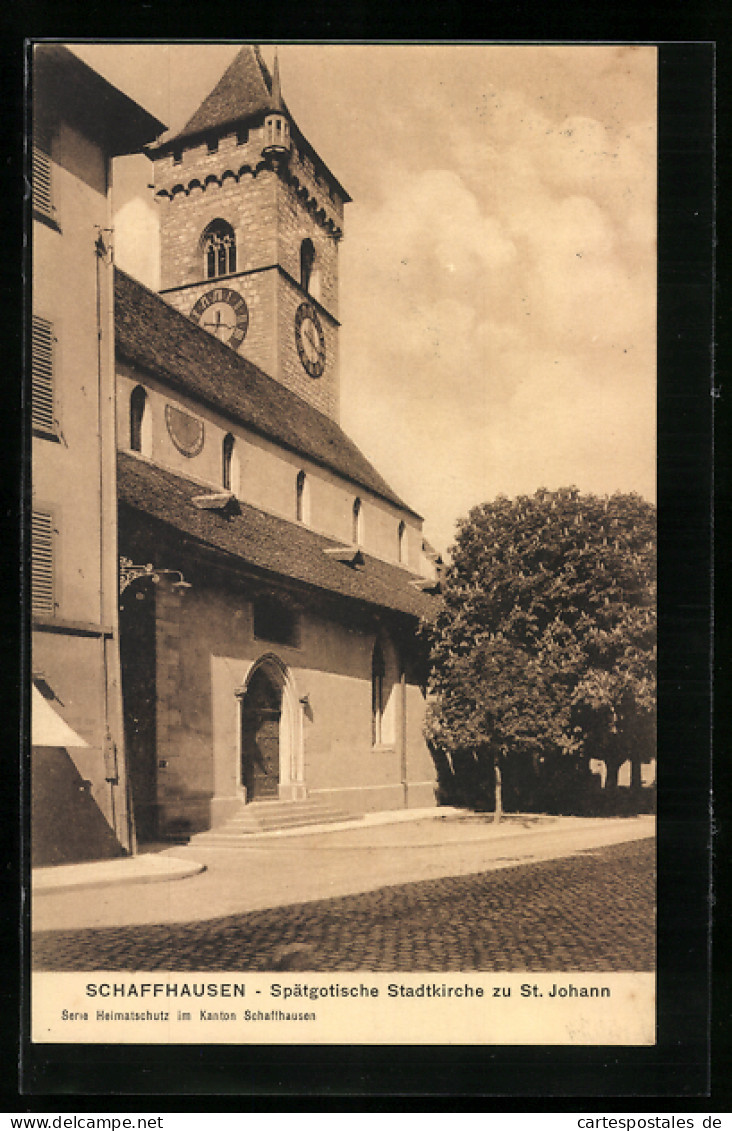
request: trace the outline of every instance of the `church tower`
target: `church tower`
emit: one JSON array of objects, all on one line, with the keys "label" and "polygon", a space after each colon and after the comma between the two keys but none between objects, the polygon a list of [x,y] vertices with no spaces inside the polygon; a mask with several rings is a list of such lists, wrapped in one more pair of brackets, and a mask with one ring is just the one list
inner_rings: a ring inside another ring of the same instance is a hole
[{"label": "church tower", "polygon": [[339,414],[338,335],[338,243],[342,236],[344,205],[351,199],[298,129],[281,96],[277,58],[271,76],[257,46],[243,46],[208,97],[178,133],[164,137],[147,150],[155,171],[155,194],[161,210],[161,295],[172,305],[336,421]]}]

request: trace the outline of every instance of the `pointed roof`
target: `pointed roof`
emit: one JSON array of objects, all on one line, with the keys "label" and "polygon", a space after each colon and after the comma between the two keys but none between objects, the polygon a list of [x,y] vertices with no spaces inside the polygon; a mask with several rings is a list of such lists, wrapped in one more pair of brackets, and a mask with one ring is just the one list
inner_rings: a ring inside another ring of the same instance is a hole
[{"label": "pointed roof", "polygon": [[[272,90],[273,80],[257,45],[247,45],[242,47],[228,67],[215,87],[178,133],[165,138],[165,145],[208,132],[218,131],[267,112],[273,108]],[[278,100],[281,108],[281,95]]]}]

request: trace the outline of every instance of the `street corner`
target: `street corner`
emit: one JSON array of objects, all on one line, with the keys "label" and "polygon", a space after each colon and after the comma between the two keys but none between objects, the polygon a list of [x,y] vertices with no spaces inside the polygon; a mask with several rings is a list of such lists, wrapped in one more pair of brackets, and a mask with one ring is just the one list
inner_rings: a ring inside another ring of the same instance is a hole
[{"label": "street corner", "polygon": [[123,858],[33,869],[31,883],[33,896],[39,896],[112,885],[151,883],[184,879],[206,871],[206,864],[193,860],[157,854],[145,854]]}]

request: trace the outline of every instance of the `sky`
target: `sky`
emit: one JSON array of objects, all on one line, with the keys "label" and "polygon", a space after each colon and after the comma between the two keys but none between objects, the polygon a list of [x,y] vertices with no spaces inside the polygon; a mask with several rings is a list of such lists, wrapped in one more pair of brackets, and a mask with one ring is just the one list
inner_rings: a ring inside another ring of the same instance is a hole
[{"label": "sky", "polygon": [[[351,196],[340,251],[341,424],[396,491],[425,518],[425,534],[444,553],[453,541],[456,520],[490,499],[573,485],[592,493],[634,492],[655,499],[656,107],[656,48],[641,46],[291,44],[278,46],[283,95],[300,129]],[[72,44],[73,51],[172,128],[183,126],[237,52],[239,44],[147,44]],[[157,220],[151,189],[152,167],[144,156],[115,161],[115,259],[120,266],[154,289],[158,282]],[[271,67],[274,47],[261,45]]]}]

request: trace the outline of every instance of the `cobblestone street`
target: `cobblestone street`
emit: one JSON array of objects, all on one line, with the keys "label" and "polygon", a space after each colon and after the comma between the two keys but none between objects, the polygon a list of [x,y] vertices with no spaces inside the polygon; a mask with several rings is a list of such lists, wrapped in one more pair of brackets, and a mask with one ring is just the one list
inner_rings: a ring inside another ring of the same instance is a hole
[{"label": "cobblestone street", "polygon": [[34,967],[39,970],[157,970],[264,971],[278,969],[369,971],[651,971],[655,960],[654,898],[655,894],[654,841],[642,840],[589,850],[573,856],[480,873],[396,885],[345,897],[326,899],[194,922],[38,932],[33,939]]}]

